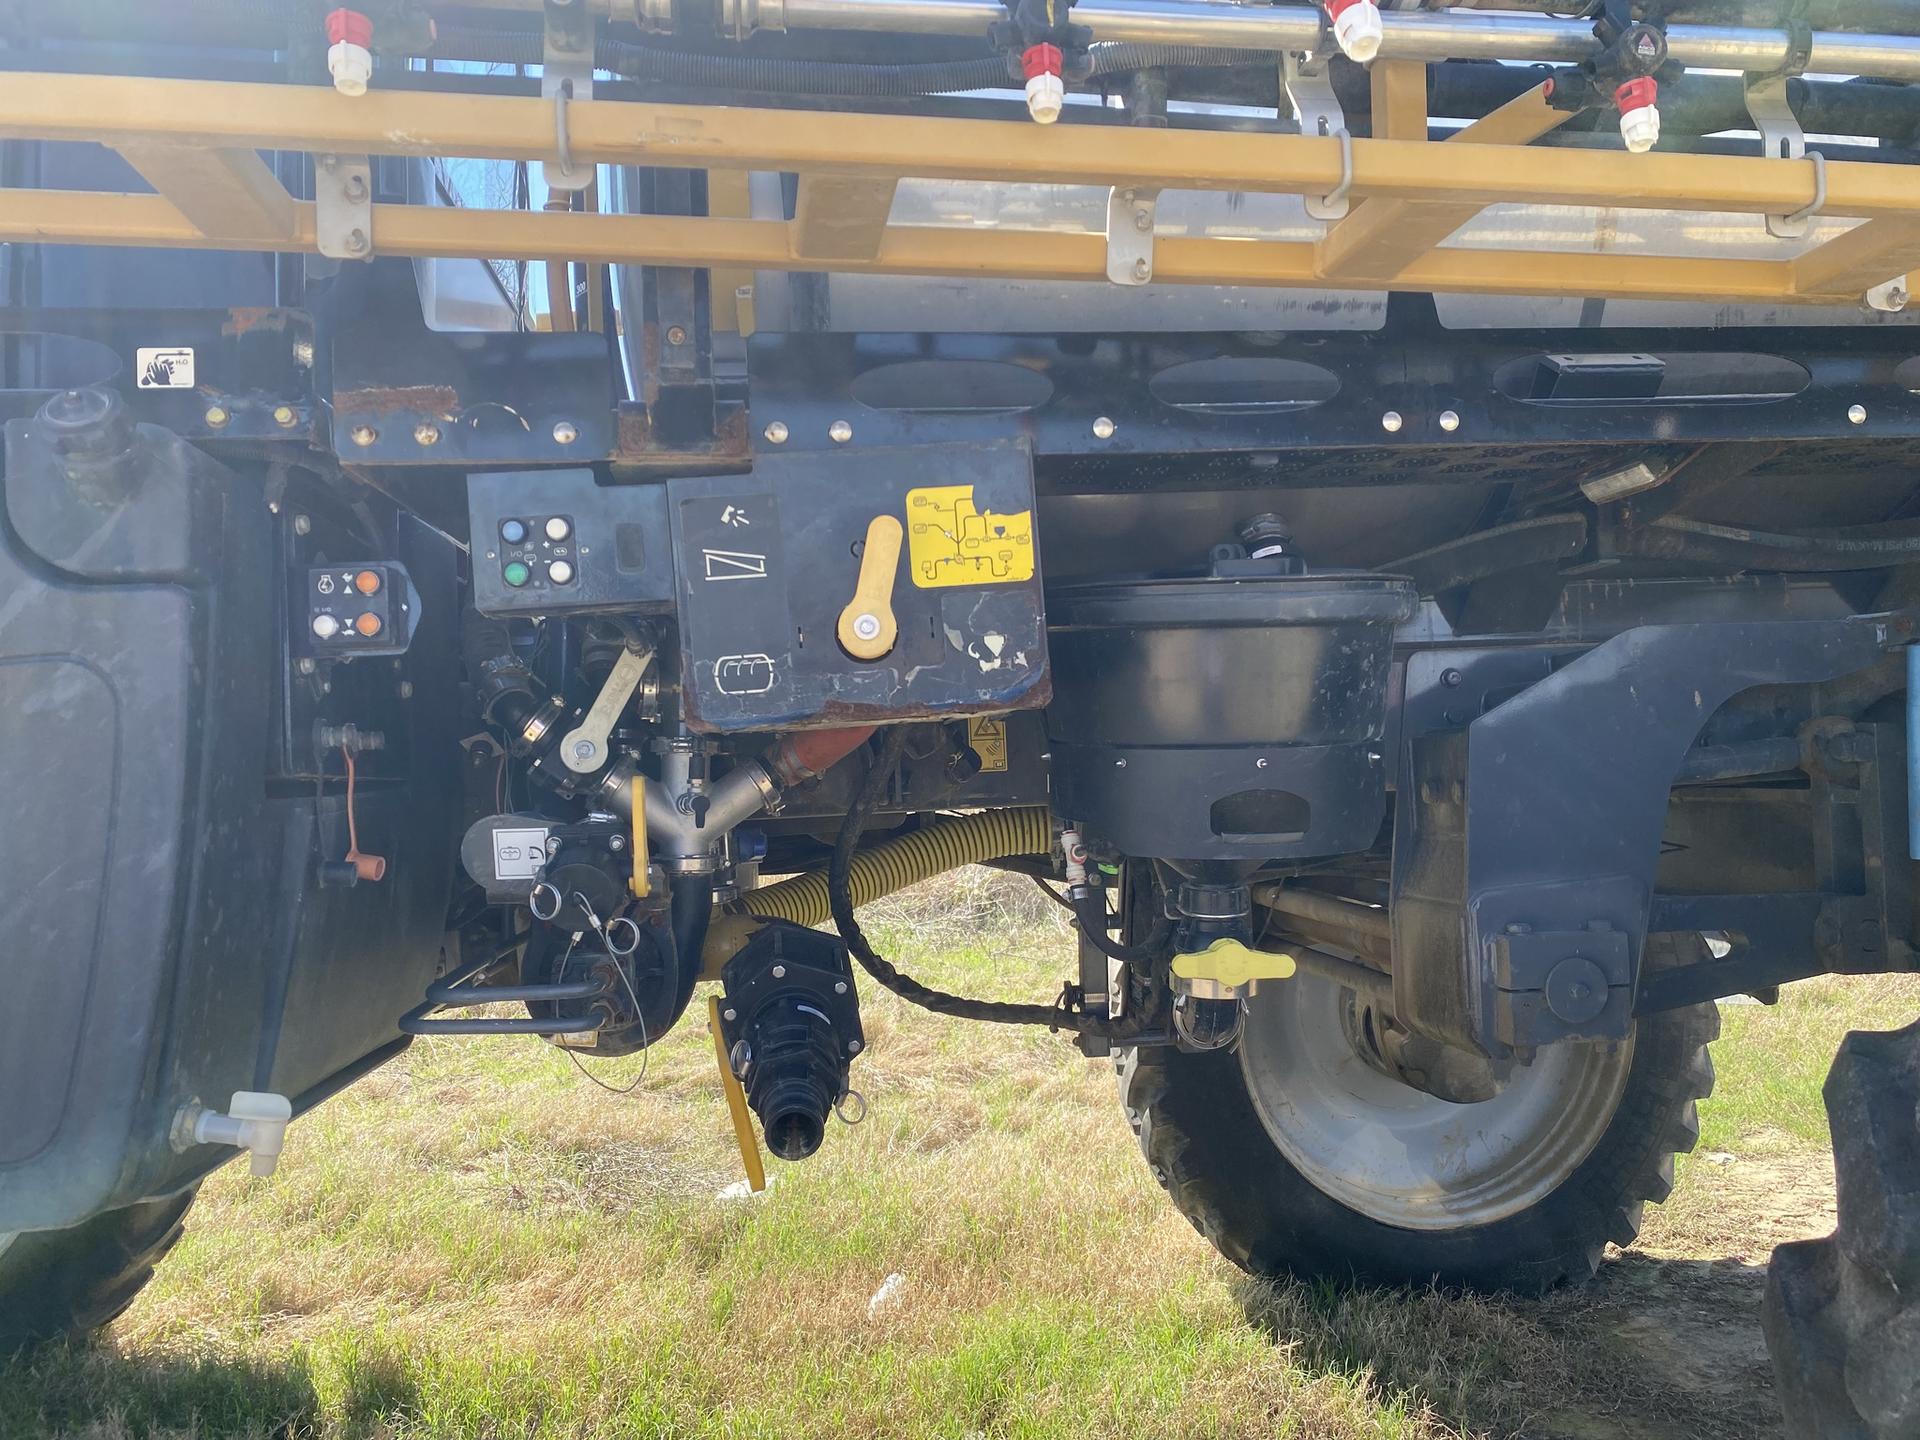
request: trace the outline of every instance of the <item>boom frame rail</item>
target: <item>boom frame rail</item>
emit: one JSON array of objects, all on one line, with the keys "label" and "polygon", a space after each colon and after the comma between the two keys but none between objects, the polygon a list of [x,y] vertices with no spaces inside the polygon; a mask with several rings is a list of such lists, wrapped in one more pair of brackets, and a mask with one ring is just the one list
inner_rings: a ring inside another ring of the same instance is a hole
[{"label": "boom frame rail", "polygon": [[[1103,232],[890,223],[888,201],[902,178],[1329,196],[1344,193],[1352,208],[1314,242],[1155,235],[1151,277],[1168,283],[1669,300],[1849,304],[1920,265],[1920,176],[1903,164],[1528,147],[1566,118],[1537,87],[1441,141],[1428,138],[1425,67],[1416,61],[1375,63],[1372,138],[1097,126],[840,112],[388,90],[350,98],[314,86],[19,72],[0,87],[0,138],[99,143],[119,151],[158,193],[0,189],[0,241],[342,254],[316,203],[293,196],[258,152],[293,152],[350,163],[364,156],[460,157],[691,170],[796,172],[800,180],[794,219],[505,210],[362,202],[344,241],[351,257],[448,257],[1013,279],[1100,280],[1109,275],[1109,241]],[[1854,218],[1860,225],[1780,260],[1447,247],[1446,239],[1488,207],[1505,204]]]}]

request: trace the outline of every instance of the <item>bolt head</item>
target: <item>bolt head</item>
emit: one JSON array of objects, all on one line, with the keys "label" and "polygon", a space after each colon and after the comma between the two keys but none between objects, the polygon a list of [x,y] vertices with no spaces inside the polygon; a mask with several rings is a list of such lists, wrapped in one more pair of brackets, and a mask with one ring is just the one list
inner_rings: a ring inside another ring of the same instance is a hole
[{"label": "bolt head", "polygon": [[1265,757],[1258,757],[1255,761],[1255,769],[1266,769],[1269,765],[1269,760]]},{"label": "bolt head", "polygon": [[737,1010],[731,1007],[722,1010],[722,1018],[730,1023],[738,1019]]},{"label": "bolt head", "polygon": [[1442,411],[1438,418],[1438,422],[1442,430],[1449,433],[1456,431],[1459,427],[1461,422],[1458,413],[1450,409]]},{"label": "bolt head", "polygon": [[666,333],[667,342],[674,346],[680,346],[686,344],[688,337],[687,332],[683,326],[674,325],[669,327]]},{"label": "bolt head", "polygon": [[786,978],[787,968],[783,965],[777,964],[772,967],[771,972],[773,978],[778,979]]},{"label": "bolt head", "polygon": [[1112,437],[1116,429],[1115,423],[1110,417],[1100,416],[1093,421],[1092,432],[1095,438],[1104,440]]},{"label": "bolt head", "polygon": [[296,535],[305,536],[311,532],[312,524],[310,517],[304,514],[296,514],[293,518],[293,530]]},{"label": "bolt head", "polygon": [[626,850],[626,838],[616,834],[609,837],[608,843],[610,850],[617,853]]},{"label": "bolt head", "polygon": [[850,1040],[847,1045],[847,1050],[850,1055],[857,1054],[863,1049],[862,1041],[857,1040]]},{"label": "bolt head", "polygon": [[1144,209],[1137,209],[1134,216],[1134,225],[1137,230],[1143,232],[1151,230],[1153,223],[1153,215]]},{"label": "bolt head", "polygon": [[1441,683],[1448,688],[1457,688],[1463,683],[1464,677],[1461,671],[1450,667],[1441,674]]},{"label": "bolt head", "polygon": [[275,423],[283,428],[291,428],[298,422],[298,412],[292,407],[285,404],[275,407],[272,413]]},{"label": "bolt head", "polygon": [[398,686],[398,696],[403,700],[411,699],[414,693],[414,687],[411,681],[402,680]]},{"label": "bolt head", "polygon": [[846,982],[842,981],[836,981],[834,987],[834,993],[838,995],[843,995],[847,993],[848,989]]},{"label": "bolt head", "polygon": [[881,632],[881,623],[875,615],[868,613],[862,613],[854,618],[851,628],[858,639],[870,641],[878,638]]},{"label": "bolt head", "polygon": [[224,406],[214,405],[208,407],[205,413],[205,423],[211,428],[217,429],[226,427],[232,418],[230,413]]},{"label": "bolt head", "polygon": [[373,427],[365,424],[353,426],[349,434],[354,445],[364,448],[372,446],[378,438],[378,431]]},{"label": "bolt head", "polygon": [[344,192],[348,200],[356,204],[365,199],[368,193],[368,186],[366,178],[358,174],[349,175],[344,184]]},{"label": "bolt head", "polygon": [[1848,407],[1847,418],[1854,426],[1864,424],[1867,418],[1867,412],[1864,406],[1856,403]]},{"label": "bolt head", "polygon": [[578,428],[572,423],[564,420],[555,423],[552,429],[552,437],[556,443],[565,446],[574,444],[579,438]]},{"label": "bolt head", "polygon": [[370,243],[366,234],[363,230],[356,228],[349,232],[345,239],[345,247],[348,252],[356,255],[365,253],[369,248]]},{"label": "bolt head", "polygon": [[441,437],[441,432],[438,426],[430,422],[424,422],[415,426],[413,433],[414,439],[418,445],[425,447],[437,444]]},{"label": "bolt head", "polygon": [[1397,433],[1402,429],[1404,422],[1402,415],[1398,412],[1393,410],[1388,410],[1381,415],[1381,427],[1388,433]]},{"label": "bolt head", "polygon": [[1150,279],[1152,272],[1151,262],[1144,257],[1140,257],[1134,262],[1133,271],[1136,278],[1143,280]]},{"label": "bolt head", "polygon": [[317,668],[316,660],[310,658],[301,658],[297,663],[296,668],[299,674],[306,676],[314,674]]},{"label": "bolt head", "polygon": [[574,743],[573,752],[575,758],[583,760],[591,759],[597,752],[598,746],[592,739],[582,739]]},{"label": "bolt head", "polygon": [[853,429],[849,421],[843,420],[835,420],[829,427],[830,438],[837,443],[847,443],[853,436]]},{"label": "bolt head", "polygon": [[777,445],[786,443],[790,436],[789,426],[784,422],[776,420],[768,424],[763,432],[766,440],[771,444]]}]

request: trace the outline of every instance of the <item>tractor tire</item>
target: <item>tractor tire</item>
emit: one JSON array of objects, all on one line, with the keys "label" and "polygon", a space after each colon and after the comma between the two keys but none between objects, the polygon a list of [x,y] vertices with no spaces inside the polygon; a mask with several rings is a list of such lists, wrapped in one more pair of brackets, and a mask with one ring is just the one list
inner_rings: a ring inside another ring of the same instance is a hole
[{"label": "tractor tire", "polygon": [[[1354,997],[1334,982],[1305,974],[1263,988],[1248,1004],[1245,1032],[1234,1052],[1125,1052],[1118,1058],[1123,1104],[1154,1176],[1203,1237],[1250,1273],[1533,1293],[1592,1276],[1609,1242],[1624,1246],[1636,1238],[1644,1205],[1665,1200],[1673,1185],[1673,1158],[1698,1142],[1696,1102],[1710,1094],[1714,1077],[1707,1046],[1719,1033],[1718,1009],[1710,1003],[1643,1018],[1624,1043],[1547,1046],[1490,1101],[1452,1105],[1391,1078],[1354,1055],[1337,1008]],[[1648,963],[1672,963],[1691,936],[1653,936]]]},{"label": "tractor tire", "polygon": [[1762,1322],[1789,1431],[1798,1440],[1911,1440],[1920,1434],[1920,1022],[1897,1032],[1853,1032],[1845,1038],[1823,1089],[1836,1159],[1838,1222],[1833,1236],[1790,1243],[1776,1247],[1769,1270]]},{"label": "tractor tire", "polygon": [[80,1337],[104,1327],[123,1312],[153,1275],[156,1265],[178,1241],[195,1192],[191,1189],[176,1195],[106,1212],[72,1228],[0,1236],[0,1358],[54,1339]]}]

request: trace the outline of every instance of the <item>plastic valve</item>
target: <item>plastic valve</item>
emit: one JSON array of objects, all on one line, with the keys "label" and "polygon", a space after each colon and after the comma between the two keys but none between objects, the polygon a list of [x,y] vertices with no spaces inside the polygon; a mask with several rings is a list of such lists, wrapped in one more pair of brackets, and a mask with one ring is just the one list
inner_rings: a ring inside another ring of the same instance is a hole
[{"label": "plastic valve", "polygon": [[233,1093],[227,1114],[198,1107],[192,1117],[191,1136],[194,1143],[229,1145],[249,1151],[251,1175],[262,1178],[273,1175],[283,1149],[286,1130],[292,1116],[290,1099],[272,1092],[241,1092]]},{"label": "plastic valve", "polygon": [[1658,85],[1652,77],[1641,77],[1618,86],[1614,98],[1620,112],[1620,131],[1628,151],[1636,154],[1649,152],[1658,141],[1660,133],[1660,116],[1657,104]]},{"label": "plastic valve", "polygon": [[1333,23],[1334,37],[1343,54],[1357,63],[1367,64],[1377,57],[1384,37],[1384,28],[1380,9],[1374,0],[1326,0],[1326,10]]},{"label": "plastic valve", "polygon": [[329,42],[328,65],[336,90],[345,95],[357,97],[365,94],[372,72],[372,23],[369,17],[356,10],[341,8],[330,11],[326,17],[326,29]]},{"label": "plastic valve", "polygon": [[1025,95],[1030,117],[1040,124],[1051,124],[1057,121],[1064,105],[1063,59],[1061,50],[1051,44],[1038,44],[1029,47],[1022,55],[1022,68],[1025,75]]}]

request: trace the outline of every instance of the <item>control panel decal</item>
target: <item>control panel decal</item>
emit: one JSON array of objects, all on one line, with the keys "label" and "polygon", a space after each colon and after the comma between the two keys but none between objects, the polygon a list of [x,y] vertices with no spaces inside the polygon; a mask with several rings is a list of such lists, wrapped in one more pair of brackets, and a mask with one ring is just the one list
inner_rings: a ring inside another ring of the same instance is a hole
[{"label": "control panel decal", "polygon": [[1003,514],[977,509],[973,484],[914,488],[906,496],[912,583],[919,589],[1025,583],[1033,578],[1035,567],[1032,510]]}]

